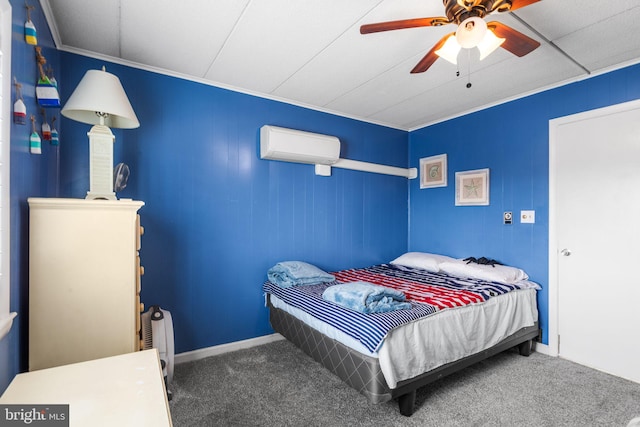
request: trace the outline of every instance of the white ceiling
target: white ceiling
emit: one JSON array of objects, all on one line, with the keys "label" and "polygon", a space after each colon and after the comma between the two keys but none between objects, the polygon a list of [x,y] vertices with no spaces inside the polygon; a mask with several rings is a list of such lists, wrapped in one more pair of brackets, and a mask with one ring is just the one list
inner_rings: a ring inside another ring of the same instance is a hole
[{"label": "white ceiling", "polygon": [[461,52],[458,68],[440,58],[426,73],[410,74],[410,70],[444,34],[455,31],[455,25],[407,29],[360,35],[359,26],[384,21],[444,15],[443,1],[438,0],[156,0],[152,2],[141,0],[40,0],[58,48],[64,50],[133,66],[401,129],[410,130],[558,85],[635,63],[640,62],[640,0],[543,0],[507,14],[492,14],[490,20],[498,20],[541,42],[541,47],[520,59],[501,48],[480,62],[475,50]]}]

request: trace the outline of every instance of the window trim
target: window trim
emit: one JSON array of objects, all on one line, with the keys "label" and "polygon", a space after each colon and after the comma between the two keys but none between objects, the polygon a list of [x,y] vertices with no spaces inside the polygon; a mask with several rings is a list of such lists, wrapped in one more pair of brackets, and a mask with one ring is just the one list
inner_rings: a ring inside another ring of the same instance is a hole
[{"label": "window trim", "polygon": [[1,31],[0,38],[2,57],[1,65],[2,81],[2,110],[1,143],[2,150],[0,158],[2,165],[0,169],[1,176],[0,207],[0,221],[1,238],[0,249],[0,341],[8,334],[13,324],[13,320],[18,313],[10,311],[10,290],[11,286],[10,263],[10,229],[11,225],[10,216],[10,160],[11,146],[10,134],[12,110],[11,69],[12,12],[9,0],[0,0],[0,9]]}]

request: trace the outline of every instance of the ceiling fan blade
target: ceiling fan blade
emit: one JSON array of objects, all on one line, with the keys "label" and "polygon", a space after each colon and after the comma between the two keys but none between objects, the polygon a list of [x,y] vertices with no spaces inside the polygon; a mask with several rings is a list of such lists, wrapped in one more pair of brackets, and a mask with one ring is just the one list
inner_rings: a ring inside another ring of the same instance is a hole
[{"label": "ceiling fan blade", "polygon": [[492,8],[490,12],[502,12],[504,13],[513,11],[522,8],[531,4],[539,2],[541,0],[499,0],[494,2]]},{"label": "ceiling fan blade", "polygon": [[497,37],[506,39],[507,40],[500,46],[517,56],[521,57],[526,55],[540,46],[540,42],[527,36],[524,34],[517,31],[516,30],[497,21],[487,22],[488,29],[492,30]]},{"label": "ceiling fan blade", "polygon": [[362,25],[360,28],[360,34],[366,34],[401,29],[434,26],[439,26],[447,24],[451,22],[446,17],[430,17],[426,18],[418,18],[402,20],[384,22]]},{"label": "ceiling fan blade", "polygon": [[522,7],[529,6],[529,5],[535,3],[537,3],[541,0],[511,0],[511,9],[512,11],[518,9]]},{"label": "ceiling fan blade", "polygon": [[455,34],[455,32],[446,35],[435,44],[432,48],[416,65],[411,71],[412,74],[419,73],[427,71],[439,57],[435,52],[440,49],[444,45],[446,41],[450,36]]},{"label": "ceiling fan blade", "polygon": [[512,5],[510,9],[510,11],[514,11],[515,10],[529,5],[541,1],[539,0],[512,0]]}]

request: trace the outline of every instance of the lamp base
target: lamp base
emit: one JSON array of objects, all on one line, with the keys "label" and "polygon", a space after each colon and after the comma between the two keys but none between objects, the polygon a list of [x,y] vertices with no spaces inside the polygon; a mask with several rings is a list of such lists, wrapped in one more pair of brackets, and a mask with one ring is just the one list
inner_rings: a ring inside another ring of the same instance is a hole
[{"label": "lamp base", "polygon": [[90,188],[85,199],[98,199],[117,200],[113,188],[113,146],[115,137],[107,126],[101,125],[94,125],[88,134],[89,138],[90,168]]},{"label": "lamp base", "polygon": [[90,200],[102,199],[105,200],[117,200],[117,198],[115,192],[107,193],[103,193],[88,191],[86,196],[85,199]]}]

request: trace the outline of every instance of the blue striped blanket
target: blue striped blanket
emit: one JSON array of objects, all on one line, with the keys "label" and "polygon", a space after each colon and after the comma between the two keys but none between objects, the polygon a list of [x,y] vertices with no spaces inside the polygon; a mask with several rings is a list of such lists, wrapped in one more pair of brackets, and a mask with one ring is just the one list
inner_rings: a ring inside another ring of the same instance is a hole
[{"label": "blue striped blanket", "polygon": [[263,287],[263,291],[276,296],[288,304],[298,308],[308,313],[343,332],[362,343],[369,351],[373,352],[377,351],[387,333],[394,328],[401,325],[435,313],[437,308],[428,304],[411,303],[412,307],[410,310],[401,310],[382,313],[366,314],[354,311],[326,301],[321,297],[324,290],[332,284],[326,283],[301,287],[281,288],[267,281]]}]

